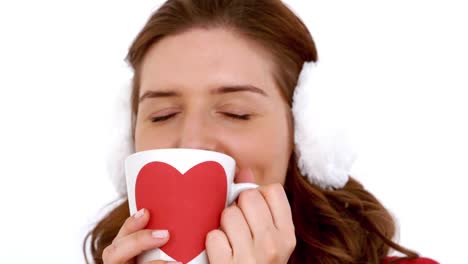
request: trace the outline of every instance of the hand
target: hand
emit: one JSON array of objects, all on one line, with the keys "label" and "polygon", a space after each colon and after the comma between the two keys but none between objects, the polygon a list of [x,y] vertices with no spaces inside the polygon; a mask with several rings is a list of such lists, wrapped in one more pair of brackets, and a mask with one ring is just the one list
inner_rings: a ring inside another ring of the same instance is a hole
[{"label": "hand", "polygon": [[[133,216],[127,218],[125,222],[120,229],[112,244],[105,248],[103,252],[103,263],[108,264],[131,264],[135,262],[134,258],[146,250],[154,249],[163,246],[169,239],[169,235],[167,231],[163,230],[153,230],[143,229],[147,224],[149,220],[149,211],[142,209]],[[165,264],[170,262],[157,260],[157,261],[146,262],[153,264]]]},{"label": "hand", "polygon": [[273,184],[242,192],[239,197],[238,203],[230,206],[223,211],[221,218],[221,226],[220,230],[214,230],[208,233],[206,240],[206,251],[211,264],[241,263],[244,264],[255,263],[260,264],[287,263],[289,258],[295,247],[296,241],[291,211],[284,189],[281,184]]}]

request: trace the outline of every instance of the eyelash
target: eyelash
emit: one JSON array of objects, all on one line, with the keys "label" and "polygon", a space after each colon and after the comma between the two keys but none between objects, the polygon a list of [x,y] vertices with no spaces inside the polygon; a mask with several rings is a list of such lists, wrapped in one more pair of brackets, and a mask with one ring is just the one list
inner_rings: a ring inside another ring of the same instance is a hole
[{"label": "eyelash", "polygon": [[251,116],[250,114],[238,115],[230,113],[222,113],[226,116],[233,119],[240,120],[249,120]]},{"label": "eyelash", "polygon": [[165,116],[160,116],[151,118],[151,120],[153,123],[166,121],[167,120],[176,115],[178,113],[172,113],[174,114],[170,114]]},{"label": "eyelash", "polygon": [[[250,114],[238,115],[230,113],[221,113],[224,115],[229,118],[237,120],[244,121],[250,120],[251,116]],[[167,120],[177,115],[179,113],[173,113],[173,114],[151,118],[151,120],[153,123],[162,122]]]}]

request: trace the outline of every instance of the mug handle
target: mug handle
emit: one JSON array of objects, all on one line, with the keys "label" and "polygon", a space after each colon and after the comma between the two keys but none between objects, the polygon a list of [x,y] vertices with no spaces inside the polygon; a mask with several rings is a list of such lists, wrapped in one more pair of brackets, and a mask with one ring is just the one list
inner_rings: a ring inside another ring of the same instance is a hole
[{"label": "mug handle", "polygon": [[254,189],[258,187],[259,187],[259,185],[252,183],[233,183],[232,186],[231,191],[228,198],[228,205],[232,204],[234,201],[239,196],[242,191],[250,189]]}]

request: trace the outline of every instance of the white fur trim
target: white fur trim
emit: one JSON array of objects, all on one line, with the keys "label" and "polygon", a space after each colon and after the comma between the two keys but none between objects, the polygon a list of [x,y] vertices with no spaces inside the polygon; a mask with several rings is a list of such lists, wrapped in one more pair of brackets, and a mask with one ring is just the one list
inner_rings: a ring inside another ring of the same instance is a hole
[{"label": "white fur trim", "polygon": [[134,145],[131,128],[131,82],[127,82],[119,91],[112,113],[114,115],[111,121],[111,130],[108,149],[109,150],[107,167],[110,177],[115,189],[119,195],[123,195],[127,193],[126,186],[124,162],[126,157],[134,152]]},{"label": "white fur trim", "polygon": [[302,174],[307,177],[310,182],[315,184],[324,189],[341,188],[347,183],[352,165],[356,158],[356,153],[346,132],[344,119],[345,115],[341,113],[347,109],[339,104],[338,98],[341,94],[333,94],[333,90],[329,85],[327,88],[327,81],[313,62],[306,62],[304,65],[298,80],[298,84],[294,93],[292,110],[295,123],[294,141],[298,158],[298,166]]}]

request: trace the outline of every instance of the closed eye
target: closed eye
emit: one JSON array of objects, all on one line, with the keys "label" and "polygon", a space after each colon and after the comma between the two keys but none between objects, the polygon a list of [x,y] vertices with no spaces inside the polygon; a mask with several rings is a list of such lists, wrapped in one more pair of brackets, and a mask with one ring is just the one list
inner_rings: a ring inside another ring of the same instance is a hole
[{"label": "closed eye", "polygon": [[176,114],[177,116],[177,113],[173,113],[173,114],[166,115],[164,116],[160,116],[151,118],[151,120],[153,123],[166,121],[167,120],[175,116]]},{"label": "closed eye", "polygon": [[233,119],[242,120],[248,120],[252,117],[251,116],[250,114],[239,115],[231,113],[230,113],[224,112],[226,113],[222,113],[226,116]]}]

